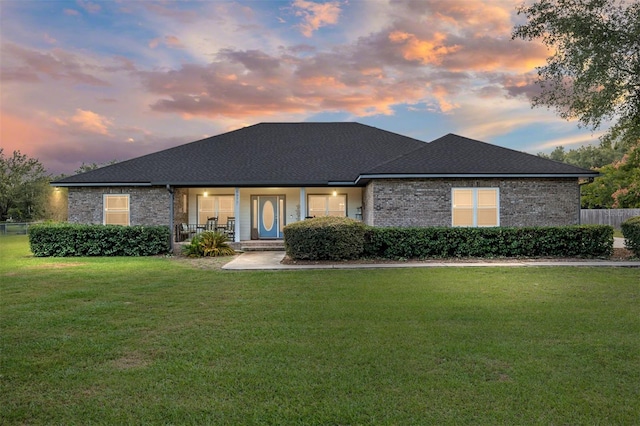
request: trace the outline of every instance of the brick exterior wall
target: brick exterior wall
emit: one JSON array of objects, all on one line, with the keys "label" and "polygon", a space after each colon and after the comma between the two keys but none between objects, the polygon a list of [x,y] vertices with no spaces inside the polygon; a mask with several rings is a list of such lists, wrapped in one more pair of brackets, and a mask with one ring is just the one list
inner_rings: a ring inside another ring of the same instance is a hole
[{"label": "brick exterior wall", "polygon": [[[188,196],[189,190],[185,188],[175,188],[174,191],[174,224],[179,225],[177,224],[184,223],[188,223]],[[186,197],[187,201],[186,206],[184,202],[184,197]]]},{"label": "brick exterior wall", "polygon": [[580,192],[577,178],[559,178],[515,179],[379,179],[370,181],[366,186],[363,197],[365,207],[363,216],[366,224],[376,226],[451,226],[451,198],[452,188],[499,187],[500,226],[511,227],[536,226],[558,226],[579,224]]},{"label": "brick exterior wall", "polygon": [[169,211],[170,193],[163,187],[70,187],[68,198],[69,202],[68,215],[69,223],[98,224],[103,224],[103,194],[128,194],[130,198],[130,225],[169,225]]}]

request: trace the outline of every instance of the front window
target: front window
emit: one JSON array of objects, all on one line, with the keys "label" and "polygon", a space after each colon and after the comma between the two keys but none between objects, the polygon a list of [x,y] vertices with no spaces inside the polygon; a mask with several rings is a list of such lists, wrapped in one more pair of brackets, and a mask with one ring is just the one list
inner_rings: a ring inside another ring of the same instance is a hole
[{"label": "front window", "polygon": [[117,195],[105,194],[103,198],[104,211],[103,222],[106,225],[123,225],[128,226],[130,223],[130,210],[129,195]]},{"label": "front window", "polygon": [[206,224],[208,219],[214,217],[218,217],[218,223],[226,224],[229,217],[235,217],[235,197],[232,195],[211,195],[207,196],[198,196],[198,224]]},{"label": "front window", "polygon": [[309,195],[308,200],[308,215],[313,217],[324,216],[333,216],[346,217],[347,213],[346,207],[347,203],[346,194],[338,194],[334,195]]},{"label": "front window", "polygon": [[499,226],[499,210],[498,201],[499,199],[498,188],[454,188],[452,191],[452,225],[455,227],[484,227]]}]

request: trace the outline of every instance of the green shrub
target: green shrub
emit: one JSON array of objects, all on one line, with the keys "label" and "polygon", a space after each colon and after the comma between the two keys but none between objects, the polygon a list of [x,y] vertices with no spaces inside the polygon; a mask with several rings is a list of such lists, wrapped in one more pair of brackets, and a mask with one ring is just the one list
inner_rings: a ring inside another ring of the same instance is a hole
[{"label": "green shrub", "polygon": [[365,225],[361,222],[353,219],[327,216],[300,221],[286,226],[284,230],[284,240],[286,252],[291,258],[301,260],[331,260],[354,259],[362,255],[364,248]]},{"label": "green shrub", "polygon": [[167,226],[125,226],[103,225],[55,224],[36,224],[29,228],[29,241],[31,250],[35,256],[42,257],[51,256],[55,257],[76,256],[148,256],[169,253],[170,231]]},{"label": "green shrub", "polygon": [[233,255],[235,252],[233,248],[229,246],[227,237],[224,233],[207,231],[193,237],[190,244],[186,245],[183,249],[183,254],[190,257],[197,257],[208,256],[213,257]]},{"label": "green shrub", "polygon": [[623,235],[625,239],[625,247],[633,252],[635,256],[640,257],[640,216],[636,216],[628,219],[622,223],[621,227]]},{"label": "green shrub", "polygon": [[589,225],[585,226],[510,228],[380,228],[370,227],[366,231],[364,256],[394,259],[411,258],[488,257],[610,257],[613,249],[613,230],[610,226]]}]

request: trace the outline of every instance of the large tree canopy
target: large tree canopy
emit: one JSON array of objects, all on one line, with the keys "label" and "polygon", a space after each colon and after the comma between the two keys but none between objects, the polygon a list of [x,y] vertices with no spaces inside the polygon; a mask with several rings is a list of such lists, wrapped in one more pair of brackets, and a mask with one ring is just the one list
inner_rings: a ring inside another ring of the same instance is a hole
[{"label": "large tree canopy", "polygon": [[28,220],[41,218],[44,212],[49,185],[49,178],[42,164],[37,160],[22,154],[18,151],[14,151],[11,157],[5,157],[3,150],[0,147],[0,220],[11,218],[17,220]]},{"label": "large tree canopy", "polygon": [[528,40],[541,40],[550,50],[551,56],[547,58],[547,65],[538,69],[538,81],[541,91],[539,95],[533,98],[533,105],[555,108],[560,116],[566,119],[578,118],[582,124],[595,130],[605,122],[612,121],[612,126],[602,139],[606,146],[614,142],[632,147],[640,137],[640,2],[624,0],[537,0],[532,4],[519,6],[518,13],[527,17],[527,23],[515,27],[512,37]]}]

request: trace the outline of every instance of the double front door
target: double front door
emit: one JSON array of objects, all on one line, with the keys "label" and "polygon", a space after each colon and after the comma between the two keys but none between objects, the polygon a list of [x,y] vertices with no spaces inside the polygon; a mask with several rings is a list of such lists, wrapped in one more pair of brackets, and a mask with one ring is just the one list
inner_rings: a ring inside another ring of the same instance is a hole
[{"label": "double front door", "polygon": [[251,195],[252,213],[252,226],[251,239],[278,239],[282,238],[282,233],[284,225],[285,209],[285,197],[282,195]]}]

